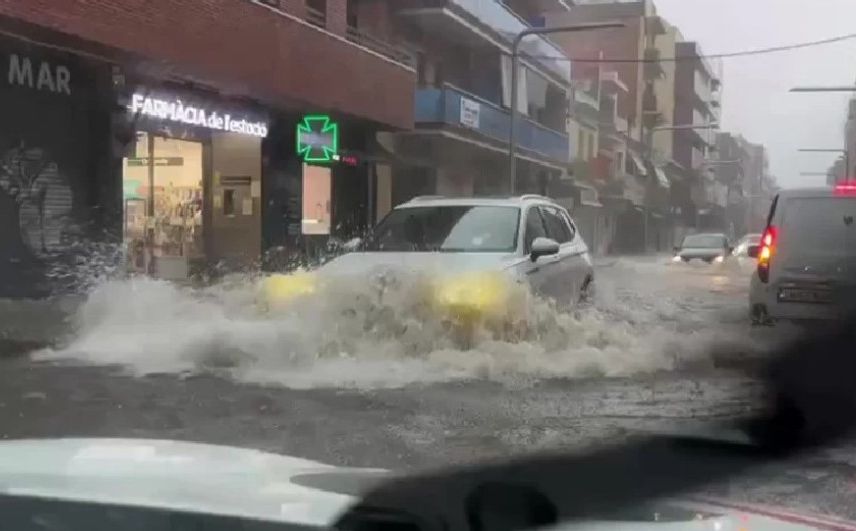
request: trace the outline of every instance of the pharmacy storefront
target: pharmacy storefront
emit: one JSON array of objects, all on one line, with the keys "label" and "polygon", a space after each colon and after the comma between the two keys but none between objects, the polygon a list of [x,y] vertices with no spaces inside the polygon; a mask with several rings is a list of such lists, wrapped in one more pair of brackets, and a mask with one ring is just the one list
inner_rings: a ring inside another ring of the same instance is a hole
[{"label": "pharmacy storefront", "polygon": [[176,88],[138,86],[125,95],[126,118],[134,134],[122,162],[123,204],[123,232],[129,269],[165,279],[180,280],[219,270],[233,270],[256,265],[261,253],[261,206],[262,142],[268,133],[268,120],[264,110],[248,102],[235,102],[220,97],[215,93],[202,93]]}]

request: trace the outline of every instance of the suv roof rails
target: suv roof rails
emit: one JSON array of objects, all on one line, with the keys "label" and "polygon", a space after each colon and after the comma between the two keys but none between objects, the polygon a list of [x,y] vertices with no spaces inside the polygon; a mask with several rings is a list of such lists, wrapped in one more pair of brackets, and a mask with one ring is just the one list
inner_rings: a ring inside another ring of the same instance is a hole
[{"label": "suv roof rails", "polygon": [[424,195],[420,196],[416,196],[408,200],[412,202],[417,201],[428,200],[439,199],[443,199],[447,196],[439,195]]},{"label": "suv roof rails", "polygon": [[543,200],[547,201],[554,202],[553,199],[549,198],[549,197],[538,194],[524,194],[518,197],[522,200]]}]

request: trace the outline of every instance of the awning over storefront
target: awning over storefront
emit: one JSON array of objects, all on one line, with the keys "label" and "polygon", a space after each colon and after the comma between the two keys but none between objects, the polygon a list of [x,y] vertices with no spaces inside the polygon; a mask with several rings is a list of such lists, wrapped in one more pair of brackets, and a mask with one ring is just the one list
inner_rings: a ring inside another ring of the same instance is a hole
[{"label": "awning over storefront", "polygon": [[630,153],[633,163],[636,169],[636,174],[641,177],[647,177],[648,172],[642,159],[640,156],[634,153]]},{"label": "awning over storefront", "polygon": [[670,180],[670,182],[677,182],[685,180],[688,177],[686,169],[676,162],[672,160],[665,165],[665,171],[667,176]]},{"label": "awning over storefront", "polygon": [[670,182],[663,168],[659,166],[654,165],[654,170],[657,181],[660,186],[664,188],[670,188]]},{"label": "awning over storefront", "polygon": [[587,185],[579,183],[574,183],[579,192],[579,202],[581,205],[595,207],[599,208],[604,206],[598,199],[598,193],[597,189]]}]

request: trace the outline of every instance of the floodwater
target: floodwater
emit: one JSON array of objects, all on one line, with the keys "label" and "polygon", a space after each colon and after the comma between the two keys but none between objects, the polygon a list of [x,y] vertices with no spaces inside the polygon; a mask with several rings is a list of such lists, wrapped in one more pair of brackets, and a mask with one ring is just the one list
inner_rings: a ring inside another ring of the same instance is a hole
[{"label": "floodwater", "polygon": [[[764,357],[787,333],[749,327],[746,294],[751,267],[745,264],[673,264],[668,257],[615,259],[599,264],[594,305],[563,312],[538,299],[523,298],[532,332],[510,342],[481,330],[465,348],[417,303],[424,278],[403,283],[380,299],[365,279],[349,278],[301,300],[299,306],[271,313],[259,310],[255,280],[236,277],[203,289],[181,288],[169,283],[140,279],[99,282],[74,314],[71,332],[60,347],[33,352],[29,358],[0,358],[0,434],[4,438],[75,436],[168,438],[256,448],[341,465],[407,469],[444,466],[549,450],[569,451],[618,443],[638,433],[702,429],[756,412],[763,391],[746,366]],[[856,444],[847,445],[711,489],[712,493],[730,498],[856,518],[849,502]]]},{"label": "floodwater", "polygon": [[598,267],[596,297],[593,305],[561,311],[546,301],[529,296],[517,299],[509,313],[527,316],[527,333],[508,338],[477,326],[463,345],[457,332],[426,310],[421,298],[430,279],[413,275],[384,289],[382,294],[364,277],[331,278],[325,289],[304,296],[292,306],[264,312],[259,305],[258,279],[234,277],[204,289],[183,288],[168,282],[139,278],[103,282],[94,289],[74,317],[74,332],[63,347],[34,355],[39,359],[66,359],[96,365],[118,365],[133,374],[174,373],[178,374],[223,373],[238,381],[272,383],[293,388],[331,387],[368,389],[467,380],[491,381],[511,386],[529,385],[538,380],[630,376],[711,364],[713,351],[749,356],[761,355],[770,345],[747,327],[745,292],[749,274],[737,262],[718,265],[674,264],[664,257],[641,259],[615,259]]}]

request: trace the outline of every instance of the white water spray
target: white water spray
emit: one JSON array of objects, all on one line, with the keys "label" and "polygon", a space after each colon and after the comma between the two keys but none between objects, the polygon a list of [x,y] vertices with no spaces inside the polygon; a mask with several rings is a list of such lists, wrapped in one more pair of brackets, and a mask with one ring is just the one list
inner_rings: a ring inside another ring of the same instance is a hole
[{"label": "white water spray", "polygon": [[[619,262],[610,275],[599,275],[595,307],[562,313],[543,301],[530,299],[525,310],[535,331],[523,341],[509,342],[478,332],[469,348],[462,348],[439,320],[426,318],[416,295],[422,287],[418,278],[410,279],[378,300],[363,278],[339,278],[325,290],[302,299],[298,307],[283,312],[263,313],[257,308],[255,282],[235,277],[203,289],[182,288],[167,282],[139,278],[104,282],[93,289],[75,317],[76,332],[65,347],[34,354],[37,359],[71,359],[79,362],[120,366],[134,374],[219,372],[239,380],[297,387],[390,387],[456,380],[483,379],[521,386],[538,379],[628,375],[674,368],[703,361],[714,341],[757,350],[740,326],[723,329],[708,314],[688,311],[686,293],[668,294],[686,278],[667,280],[675,274],[662,274],[663,263],[638,265]],[[716,286],[716,279],[704,278],[705,286]],[[722,275],[740,274],[723,270]]]}]

